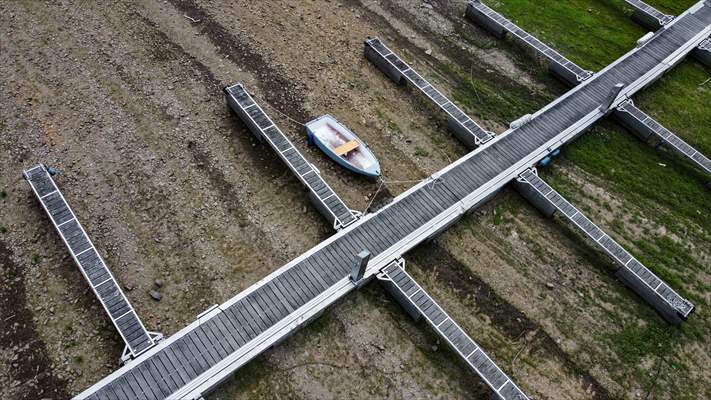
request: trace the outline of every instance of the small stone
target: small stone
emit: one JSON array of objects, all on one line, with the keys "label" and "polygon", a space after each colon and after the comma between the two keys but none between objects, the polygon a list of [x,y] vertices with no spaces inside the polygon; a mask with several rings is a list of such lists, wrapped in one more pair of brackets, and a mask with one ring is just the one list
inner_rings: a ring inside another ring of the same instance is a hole
[{"label": "small stone", "polygon": [[425,52],[426,55],[431,55],[432,53],[432,49],[427,49]]},{"label": "small stone", "polygon": [[149,294],[154,300],[159,301],[162,299],[162,295],[157,291],[154,290],[150,290]]},{"label": "small stone", "polygon": [[432,351],[434,352],[438,351],[438,346],[436,345],[432,345],[434,346],[431,346]]},{"label": "small stone", "polygon": [[550,290],[554,289],[555,285],[549,282],[547,284],[546,282],[546,286],[548,289],[552,289]]},{"label": "small stone", "polygon": [[124,285],[125,290],[130,292],[131,291],[134,289],[134,285],[129,283],[128,283]]},{"label": "small stone", "polygon": [[161,288],[163,286],[164,282],[162,280],[158,279],[157,278],[154,282],[154,283],[157,288]]}]

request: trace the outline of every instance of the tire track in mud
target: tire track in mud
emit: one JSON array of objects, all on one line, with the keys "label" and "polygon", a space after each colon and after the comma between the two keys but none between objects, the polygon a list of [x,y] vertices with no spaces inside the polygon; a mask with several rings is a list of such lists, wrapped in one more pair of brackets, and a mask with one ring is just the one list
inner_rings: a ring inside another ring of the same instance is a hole
[{"label": "tire track in mud", "polygon": [[[212,159],[208,151],[190,141],[187,147],[196,163],[196,167],[204,172],[208,177],[210,182],[216,187],[221,198],[227,206],[229,212],[236,216],[241,226],[246,226],[248,218],[246,210],[241,203],[239,194],[235,186],[227,178],[222,171],[210,164]],[[187,53],[182,46],[172,41],[154,22],[135,12],[136,17],[149,27],[155,36],[154,41],[164,47],[156,46],[154,52],[157,58],[167,60],[184,58],[189,60],[190,67],[194,69],[208,91],[219,93],[218,97],[222,97],[222,85],[209,68],[195,57]],[[229,109],[225,105],[225,117],[222,122],[227,126],[232,126],[233,134],[232,137],[242,137],[245,147],[249,147],[252,136],[244,125],[232,123],[234,117]],[[282,172],[271,163],[262,162],[259,166],[272,167],[266,169],[273,174]],[[254,238],[263,237],[264,232],[259,229]],[[238,130],[238,134],[233,133]]]},{"label": "tire track in mud", "polygon": [[[216,22],[194,3],[186,1],[176,1],[179,5],[178,9],[187,14],[200,16],[202,30],[221,53],[240,66],[261,77],[260,86],[265,97],[272,104],[277,104],[282,109],[305,120],[307,113],[300,105],[300,101],[282,102],[285,97],[281,95],[285,84],[292,98],[302,99],[304,95],[290,82],[265,63],[262,57],[247,46],[242,44],[237,38]],[[187,147],[198,169],[204,173],[230,212],[237,217],[241,229],[246,227],[253,231],[252,238],[263,249],[270,248],[272,255],[285,256],[265,240],[268,236],[258,225],[248,224],[249,216],[237,187],[229,181],[223,171],[211,164],[212,157],[208,147],[190,141]],[[135,13],[136,19],[140,19],[147,26],[155,36],[153,40],[157,45],[154,51],[157,57],[167,60],[177,57],[189,60],[190,67],[196,70],[209,93],[215,92],[222,100],[222,89],[226,84],[218,80],[209,68],[197,58],[189,53],[179,44],[175,42],[152,21],[139,13]],[[230,131],[233,142],[228,145],[237,153],[235,146],[238,142],[243,149],[263,148],[266,144],[258,142],[244,124],[240,122],[229,107],[225,105],[224,118],[220,119],[221,126]],[[241,152],[269,176],[281,176],[285,172],[280,162],[271,151],[267,157],[262,157],[263,151],[245,151]],[[288,185],[296,190],[304,191],[297,179],[289,179]],[[261,82],[272,82],[267,86],[262,86]],[[264,71],[268,71],[266,77],[262,76]],[[238,59],[246,61],[237,63]],[[270,76],[275,81],[269,81]]]},{"label": "tire track in mud", "polygon": [[[438,47],[440,52],[454,65],[460,67],[469,66],[469,72],[483,82],[492,82],[490,86],[498,92],[502,92],[514,94],[524,102],[532,106],[533,111],[548,103],[552,98],[548,98],[542,93],[497,72],[486,63],[473,59],[473,54],[448,38],[430,30],[426,25],[421,23],[411,14],[390,0],[383,0],[381,5],[382,9],[398,18],[414,31]],[[413,55],[424,53],[416,45],[396,29],[382,16],[371,11],[359,0],[341,0],[351,6],[365,9],[366,18],[375,26],[382,27],[382,31],[393,37],[396,48],[401,47],[410,50],[410,54],[405,54],[407,60]],[[462,77],[458,76],[439,59],[433,57],[417,58],[418,62],[426,65],[447,81],[453,90],[461,86]],[[461,10],[453,8],[454,6],[444,4],[435,6],[435,10],[452,23],[456,31],[461,24],[471,25],[461,18],[461,14],[464,10],[465,4],[460,4]],[[480,121],[486,126],[488,121],[497,122],[508,128],[509,121],[502,113],[503,109],[496,112],[489,111],[475,112],[474,117],[480,117]],[[518,67],[524,70],[530,69],[530,63],[520,64],[516,60]],[[460,37],[470,45],[477,47],[481,47],[464,36]],[[568,90],[560,83],[552,79],[551,83],[560,87],[563,91]],[[430,109],[435,110],[430,102],[423,101]],[[455,37],[460,38],[458,33],[454,33]],[[488,108],[483,105],[484,111]]]},{"label": "tire track in mud", "polygon": [[261,54],[244,41],[239,38],[214,19],[210,14],[193,0],[168,0],[171,4],[181,12],[201,22],[196,28],[207,37],[222,55],[227,56],[230,60],[259,78],[258,83],[267,102],[277,107],[296,120],[305,121],[313,119],[311,115],[301,106],[302,102],[306,97],[304,92],[291,80],[269,64]]},{"label": "tire track in mud", "polygon": [[[230,181],[223,171],[215,166],[209,149],[202,145],[197,146],[194,141],[189,141],[186,147],[195,162],[196,168],[201,171],[216,190],[217,195],[226,206],[227,212],[236,218],[241,229],[248,233],[251,241],[258,244],[260,249],[272,249],[271,254],[278,254],[277,250],[264,238],[268,237],[258,224],[250,223],[248,213],[243,202],[241,194],[234,183]],[[153,45],[151,53],[157,61],[186,60],[186,69],[193,71],[194,75],[205,87],[210,97],[215,96],[219,98],[215,101],[222,103],[222,84],[208,67],[194,56],[190,54],[180,45],[169,38],[154,22],[137,12],[129,13],[146,27],[140,33],[146,36],[144,40]],[[226,105],[224,117],[219,119],[218,124],[231,131],[233,140],[239,140],[243,148],[251,148],[253,139],[247,128],[235,122],[231,111]],[[276,175],[282,172],[275,163],[263,161],[256,154],[251,158],[271,175]],[[123,73],[120,78],[137,89],[141,87],[131,75]],[[175,232],[180,241],[191,242],[178,231]],[[114,65],[117,69],[120,73],[120,65]],[[234,151],[234,143],[228,144]]]},{"label": "tire track in mud", "polygon": [[0,346],[13,353],[16,359],[7,370],[12,374],[11,378],[20,384],[4,390],[12,390],[13,399],[25,399],[32,400],[44,398],[55,398],[60,399],[69,398],[66,381],[57,377],[52,370],[45,343],[40,339],[32,315],[32,311],[27,303],[27,296],[25,288],[24,272],[21,267],[14,262],[11,251],[4,242],[0,241],[0,268],[1,278],[0,285],[0,316],[2,320],[3,327],[0,331]]}]

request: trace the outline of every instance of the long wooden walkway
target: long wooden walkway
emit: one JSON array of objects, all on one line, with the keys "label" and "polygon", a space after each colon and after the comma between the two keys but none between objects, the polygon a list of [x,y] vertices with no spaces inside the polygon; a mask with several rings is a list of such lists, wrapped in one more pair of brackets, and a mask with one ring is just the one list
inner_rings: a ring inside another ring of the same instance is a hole
[{"label": "long wooden walkway", "polygon": [[[338,299],[357,286],[348,278],[354,258],[364,249],[373,254],[364,277],[368,279],[418,244],[444,229],[463,215],[495,194],[498,190],[559,147],[572,140],[602,118],[625,96],[631,96],[668,70],[711,34],[711,7],[700,4],[676,18],[645,45],[635,49],[535,114],[530,122],[516,129],[507,131],[396,198],[392,203],[375,213],[365,216],[210,312],[78,395],[77,399],[192,399],[208,392],[244,364],[309,321]],[[611,105],[608,100],[610,92],[619,82],[627,84]]]},{"label": "long wooden walkway", "polygon": [[148,331],[128,300],[87,234],[44,165],[37,165],[23,172],[24,176],[58,233],[76,264],[92,290],[98,298],[126,345],[122,358],[123,362],[136,357],[154,346],[160,335]]},{"label": "long wooden walkway", "polygon": [[486,353],[436,302],[413,278],[410,274],[405,271],[404,262],[394,262],[382,270],[378,277],[388,291],[416,320],[423,317],[432,328],[468,366],[476,372],[491,389],[495,393],[503,400],[525,400],[529,399]]},{"label": "long wooden walkway", "polygon": [[[589,72],[580,72],[585,70],[560,54],[498,13],[494,11],[479,0],[470,0],[466,16],[498,36],[502,36],[507,32],[513,35],[536,52],[549,60],[550,70],[563,81],[574,86],[593,75]],[[707,157],[687,143],[674,133],[664,127],[635,106],[633,100],[629,99],[619,104],[612,115],[627,128],[645,140],[653,136],[693,164],[707,174],[711,173],[711,163]],[[638,0],[627,0],[635,9],[636,19],[648,26],[658,29],[673,21],[674,17],[662,13],[643,2]],[[709,39],[701,42],[691,54],[704,63],[705,58],[711,57],[706,49]]]}]

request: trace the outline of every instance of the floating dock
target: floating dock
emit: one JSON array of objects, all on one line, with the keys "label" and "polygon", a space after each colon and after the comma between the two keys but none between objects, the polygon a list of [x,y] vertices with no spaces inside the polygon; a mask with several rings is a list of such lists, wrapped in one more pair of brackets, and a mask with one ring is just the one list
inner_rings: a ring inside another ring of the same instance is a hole
[{"label": "floating dock", "polygon": [[448,125],[455,134],[469,149],[473,149],[487,142],[493,138],[493,134],[483,129],[470,117],[414,70],[377,38],[372,38],[365,41],[365,56],[392,80],[399,84],[409,82],[415,88],[421,92],[438,107],[448,115]]},{"label": "floating dock", "polygon": [[663,13],[641,0],[625,0],[627,4],[633,8],[633,19],[646,28],[655,31],[661,28],[665,25],[673,20],[674,16]]},{"label": "floating dock", "polygon": [[671,287],[648,269],[626,250],[585,216],[579,209],[575,207],[536,174],[534,170],[529,169],[520,175],[516,182],[516,186],[520,193],[545,214],[550,216],[556,211],[578,229],[613,260],[620,266],[615,274],[648,303],[654,307],[656,311],[670,323],[678,324],[686,320],[694,310],[694,305],[674,291]]},{"label": "floating dock", "polygon": [[[666,25],[665,29],[533,115],[530,121],[518,128],[508,130],[397,197],[388,205],[351,223],[331,237],[221,305],[211,308],[196,321],[148,350],[141,356],[108,376],[78,395],[76,399],[197,399],[209,392],[254,357],[290,335],[338,300],[399,259],[412,248],[441,232],[555,150],[579,136],[623,101],[662,75],[700,44],[711,32],[711,8],[701,2]],[[354,282],[350,278],[354,263],[365,250],[371,255],[360,281]],[[246,120],[262,129],[270,127],[263,112],[255,110]],[[228,91],[227,102],[237,102]],[[616,94],[612,101],[608,99],[614,89]],[[628,84],[620,88],[620,81]]]},{"label": "floating dock", "polygon": [[[624,0],[634,9],[633,18],[637,22],[644,27],[653,31],[661,29],[675,18],[673,15],[664,14],[655,8],[640,0]],[[702,63],[711,68],[711,39],[706,39],[692,52],[692,56]]]},{"label": "floating dock", "polygon": [[228,103],[233,110],[248,127],[253,134],[262,141],[266,141],[296,176],[310,191],[310,198],[321,214],[331,222],[335,230],[339,230],[351,224],[357,220],[360,214],[349,209],[335,192],[322,178],[320,173],[301,153],[273,122],[270,118],[248,93],[242,84],[235,84],[224,89]]},{"label": "floating dock", "polygon": [[37,165],[23,172],[25,178],[65,244],[70,254],[84,277],[110,318],[126,345],[122,358],[124,362],[137,357],[155,345],[161,336],[147,330],[101,257],[47,170],[43,165]]},{"label": "floating dock", "polygon": [[506,18],[478,0],[471,0],[468,4],[466,16],[498,37],[503,38],[507,32],[512,35],[534,51],[549,61],[549,69],[558,77],[564,81],[574,86],[590,78],[593,74],[593,72],[583,69],[532,35],[528,33]]},{"label": "floating dock", "polygon": [[688,144],[672,132],[656,121],[651,117],[636,107],[632,100],[627,100],[618,106],[614,115],[618,121],[645,141],[654,138],[660,143],[666,145],[685,158],[704,172],[711,175],[711,161],[703,154]]},{"label": "floating dock", "polygon": [[[479,0],[470,0],[467,16],[501,37],[506,32],[511,32],[543,55],[554,54],[557,61],[551,59],[554,67],[550,69],[564,81],[574,86],[589,78],[591,75],[580,75],[584,70],[579,66],[565,58],[488,7]],[[624,126],[645,140],[654,134],[663,144],[667,144],[675,151],[687,159],[705,173],[711,173],[709,169],[710,162],[707,157],[650,117],[635,106],[632,100],[628,99],[619,104],[613,112],[613,116]],[[642,1],[634,0],[627,0],[640,14],[645,16],[641,21],[659,21],[660,25],[651,24],[658,29],[665,26],[675,18],[662,13]],[[711,48],[711,40],[705,39],[691,52],[700,60],[705,56],[711,58],[711,52],[706,48]],[[708,53],[700,56],[697,54],[704,51]],[[644,40],[637,45],[644,47]],[[626,81],[621,79],[622,84]]]},{"label": "floating dock", "polygon": [[491,359],[477,343],[469,337],[466,333],[431,297],[405,270],[403,261],[398,261],[385,268],[377,276],[386,289],[402,306],[416,320],[423,317],[432,328],[467,365],[476,372],[498,397],[504,400],[527,400],[528,398],[500,368]]}]

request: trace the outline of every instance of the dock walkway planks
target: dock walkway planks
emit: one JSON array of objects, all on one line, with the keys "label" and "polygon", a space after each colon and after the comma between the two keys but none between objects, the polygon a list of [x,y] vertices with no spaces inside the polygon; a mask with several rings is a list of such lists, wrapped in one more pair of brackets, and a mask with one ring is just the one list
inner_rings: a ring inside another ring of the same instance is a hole
[{"label": "dock walkway planks", "polygon": [[[614,111],[613,115],[626,127],[642,136],[646,139],[651,135],[657,136],[672,148],[697,166],[703,171],[707,173],[711,173],[711,161],[704,155],[650,117],[636,107],[631,99],[621,103]],[[627,2],[633,5],[639,6],[642,11],[651,15],[655,18],[665,15],[645,3],[636,0]],[[710,40],[706,38],[697,48],[692,54],[696,54],[707,46],[711,47]],[[477,9],[490,10],[479,1],[472,1],[471,7],[477,7]],[[582,70],[582,68],[573,63],[568,61],[574,70]],[[666,16],[670,17],[663,20],[665,25],[673,19],[673,16]],[[503,24],[500,20],[501,16],[497,14],[498,18],[496,21]],[[570,82],[578,85],[581,81],[575,82]],[[487,11],[487,15],[492,14]]]},{"label": "dock walkway planks", "polygon": [[45,167],[41,164],[22,172],[52,222],[82,274],[108,314],[112,322],[125,342],[128,350],[124,356],[136,357],[152,347],[155,343],[153,335],[147,331],[123,292],[76,217]]},{"label": "dock walkway planks", "polygon": [[619,105],[615,111],[615,115],[619,121],[629,129],[634,131],[640,135],[643,139],[648,139],[651,135],[660,140],[681,155],[685,157],[702,171],[707,174],[711,174],[711,161],[703,154],[688,144],[672,132],[635,106],[633,100],[627,100]]},{"label": "dock walkway planks", "polygon": [[299,179],[310,191],[312,201],[320,212],[331,222],[336,230],[344,228],[357,220],[359,215],[350,210],[330,186],[324,181],[319,172],[311,165],[294,145],[281,131],[249,94],[241,83],[224,88],[228,104],[256,136],[267,141],[273,149]]},{"label": "dock walkway planks", "polygon": [[394,262],[379,273],[378,278],[385,287],[412,316],[424,316],[429,325],[434,329],[463,361],[478,374],[491,389],[503,400],[528,400],[528,398],[479,346],[431,297],[412,277],[404,268],[403,262]]},{"label": "dock walkway planks", "polygon": [[412,86],[421,92],[438,107],[447,113],[449,126],[457,136],[468,148],[472,149],[492,139],[493,135],[482,128],[470,117],[465,113],[393,52],[378,38],[369,38],[365,43],[365,56],[394,81],[399,83],[405,81],[409,82]]},{"label": "dock walkway planks", "polygon": [[142,399],[171,398],[176,399],[197,398],[213,389],[239,368],[266,349],[282,340],[356,287],[349,277],[354,257],[364,249],[372,253],[364,279],[372,279],[373,275],[417,245],[440,232],[467,212],[483,203],[524,171],[537,163],[555,149],[573,140],[606,115],[600,108],[614,86],[622,81],[628,83],[619,96],[631,96],[674,66],[711,33],[711,8],[700,3],[670,23],[667,28],[642,46],[634,49],[609,66],[533,115],[532,120],[520,128],[507,131],[397,197],[389,204],[378,211],[363,217],[157,345],[136,360],[116,371],[78,395],[77,399],[133,398]]},{"label": "dock walkway planks", "polygon": [[659,29],[673,20],[674,16],[663,13],[641,0],[624,0],[634,9],[633,18],[646,28],[654,30]]},{"label": "dock walkway planks", "polygon": [[[644,27],[653,31],[660,29],[670,22],[676,17],[669,15],[663,13],[646,3],[640,0],[624,0],[634,8],[633,19]],[[706,39],[692,52],[692,56],[707,67],[711,67],[711,39]]]},{"label": "dock walkway planks", "polygon": [[648,269],[632,255],[585,216],[579,209],[575,207],[543,180],[533,170],[528,170],[521,174],[518,180],[518,185],[525,185],[520,190],[534,205],[541,206],[540,202],[546,203],[554,208],[565,218],[592,240],[598,248],[604,252],[620,266],[617,275],[621,279],[660,313],[670,323],[677,324],[687,319],[694,309],[694,305],[677,293],[667,284]]},{"label": "dock walkway planks", "polygon": [[499,37],[503,37],[506,32],[510,33],[520,40],[536,52],[546,58],[549,62],[550,69],[559,77],[573,86],[590,78],[593,73],[580,67],[541,41],[483,3],[479,0],[470,0],[467,7],[466,16],[484,27]]}]

